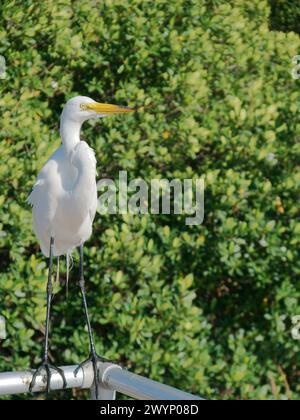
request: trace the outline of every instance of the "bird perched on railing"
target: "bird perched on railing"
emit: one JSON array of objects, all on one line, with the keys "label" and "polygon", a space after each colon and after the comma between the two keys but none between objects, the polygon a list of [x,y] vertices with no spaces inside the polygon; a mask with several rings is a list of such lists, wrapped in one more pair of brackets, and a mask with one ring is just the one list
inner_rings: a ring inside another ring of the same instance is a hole
[{"label": "bird perched on railing", "polygon": [[97,381],[97,361],[105,361],[96,352],[88,311],[83,270],[83,245],[92,233],[92,226],[97,206],[96,165],[95,153],[86,142],[80,140],[80,132],[82,124],[87,120],[93,118],[100,118],[115,114],[130,113],[136,109],[121,106],[98,103],[88,97],[78,96],[67,101],[62,113],[60,123],[60,132],[62,140],[62,144],[50,157],[39,174],[28,201],[33,206],[33,225],[34,231],[40,243],[41,249],[45,256],[49,258],[49,271],[47,287],[47,305],[44,348],[42,364],[35,372],[30,387],[31,391],[35,385],[37,376],[45,372],[46,391],[50,392],[50,386],[52,371],[56,371],[61,376],[65,388],[66,381],[62,370],[49,363],[48,351],[49,347],[49,322],[53,289],[52,282],[53,258],[66,255],[68,259],[73,249],[80,247],[80,267],[79,284],[82,295],[90,343],[90,354],[88,359],[77,367],[75,372],[76,376],[81,366],[89,362],[93,363],[96,398],[98,400]]}]

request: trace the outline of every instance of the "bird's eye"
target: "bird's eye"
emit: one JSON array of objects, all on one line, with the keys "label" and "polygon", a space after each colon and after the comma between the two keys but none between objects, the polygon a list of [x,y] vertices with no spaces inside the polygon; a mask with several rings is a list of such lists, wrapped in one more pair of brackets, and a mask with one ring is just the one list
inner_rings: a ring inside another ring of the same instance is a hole
[{"label": "bird's eye", "polygon": [[87,104],[82,103],[81,105],[80,103],[80,108],[82,111],[86,111],[87,109]]}]

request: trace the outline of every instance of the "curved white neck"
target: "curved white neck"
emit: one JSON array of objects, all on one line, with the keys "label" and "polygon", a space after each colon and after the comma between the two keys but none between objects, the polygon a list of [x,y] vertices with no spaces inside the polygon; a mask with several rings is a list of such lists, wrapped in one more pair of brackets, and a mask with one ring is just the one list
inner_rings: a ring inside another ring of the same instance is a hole
[{"label": "curved white neck", "polygon": [[60,123],[60,133],[62,141],[63,144],[67,155],[67,157],[74,148],[80,141],[80,133],[82,124],[81,122],[77,122],[69,119],[66,119],[64,115],[62,115]]}]

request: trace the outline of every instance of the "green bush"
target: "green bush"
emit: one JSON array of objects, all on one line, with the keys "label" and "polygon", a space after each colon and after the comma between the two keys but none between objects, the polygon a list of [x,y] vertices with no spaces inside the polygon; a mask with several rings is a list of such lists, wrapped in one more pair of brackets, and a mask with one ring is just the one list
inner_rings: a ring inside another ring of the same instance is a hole
[{"label": "green bush", "polygon": [[[299,343],[291,337],[291,317],[299,314],[300,235],[299,208],[300,166],[299,82],[291,78],[292,57],[300,53],[300,38],[295,34],[269,31],[268,26],[270,10],[266,0],[157,0],[153,2],[138,0],[62,0],[41,2],[5,0],[0,9],[0,53],[6,58],[7,76],[0,81],[1,137],[0,148],[0,314],[6,317],[8,338],[1,342],[0,371],[23,370],[40,362],[45,312],[46,261],[41,254],[31,228],[31,210],[26,202],[37,173],[49,155],[60,143],[58,125],[61,109],[67,99],[77,94],[88,95],[99,101],[133,105],[153,104],[149,111],[126,117],[109,119],[85,126],[84,135],[96,152],[100,176],[118,177],[119,169],[127,170],[132,178],[187,178],[205,176],[205,220],[202,226],[185,226],[182,216],[97,216],[94,233],[85,250],[88,295],[99,354],[124,363],[132,371],[209,398],[226,399],[283,399],[300,397],[299,372],[300,360]],[[51,335],[51,359],[58,364],[76,363],[88,355],[88,341],[76,279],[78,262],[77,257],[67,300],[64,286],[57,286],[53,309]],[[88,394],[73,391],[55,396],[59,398],[83,398]]]},{"label": "green bush", "polygon": [[300,34],[300,4],[298,0],[268,0],[271,7],[271,16],[270,14],[271,29],[278,30],[286,32],[293,31]]}]

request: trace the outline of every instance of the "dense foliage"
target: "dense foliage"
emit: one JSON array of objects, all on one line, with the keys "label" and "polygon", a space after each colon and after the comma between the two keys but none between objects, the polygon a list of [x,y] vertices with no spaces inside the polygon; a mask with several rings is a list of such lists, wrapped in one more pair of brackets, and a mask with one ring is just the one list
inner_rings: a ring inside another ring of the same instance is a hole
[{"label": "dense foliage", "polygon": [[268,0],[271,7],[270,23],[271,28],[277,30],[286,31],[284,32],[292,31],[296,32],[300,35],[300,5],[299,0]]},{"label": "dense foliage", "polygon": [[[205,220],[202,226],[186,226],[182,216],[97,216],[92,237],[85,248],[88,295],[99,354],[124,363],[132,371],[209,398],[228,399],[300,398],[299,371],[300,362],[299,343],[291,337],[291,317],[300,314],[299,257],[300,232],[299,207],[300,164],[299,82],[291,78],[292,57],[300,53],[300,38],[294,33],[271,32],[269,28],[270,9],[267,0],[126,0],[62,0],[41,2],[6,0],[0,6],[0,54],[6,57],[7,75],[0,82],[1,131],[0,136],[0,314],[7,320],[7,339],[1,342],[0,371],[20,370],[39,365],[44,328],[46,264],[31,229],[31,210],[26,201],[37,173],[49,155],[60,143],[58,123],[62,105],[74,94],[85,94],[99,101],[133,105],[152,105],[146,112],[85,125],[83,135],[96,151],[99,175],[118,179],[119,169],[128,170],[130,178],[205,178]],[[70,364],[84,359],[88,352],[88,338],[85,330],[79,291],[76,282],[78,259],[76,254],[68,300],[64,285],[57,285],[52,318],[51,359],[59,364]],[[75,392],[55,397],[81,398],[86,394]]]}]

